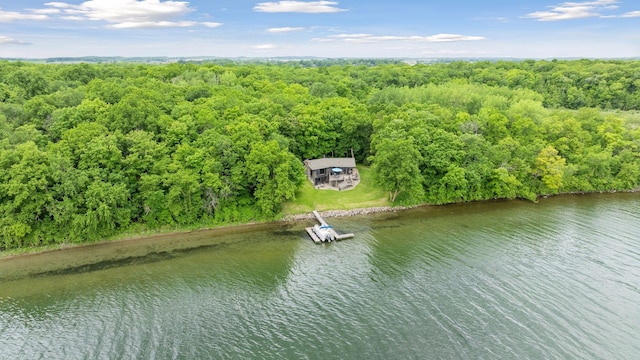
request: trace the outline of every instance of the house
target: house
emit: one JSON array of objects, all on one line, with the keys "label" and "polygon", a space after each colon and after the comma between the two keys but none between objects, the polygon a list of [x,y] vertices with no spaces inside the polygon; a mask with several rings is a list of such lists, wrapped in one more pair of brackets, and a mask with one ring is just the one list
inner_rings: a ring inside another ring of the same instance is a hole
[{"label": "house", "polygon": [[307,176],[314,186],[325,184],[328,184],[335,187],[339,187],[340,184],[346,181],[350,182],[358,179],[358,175],[354,158],[320,158],[322,159],[305,160],[304,163]]}]

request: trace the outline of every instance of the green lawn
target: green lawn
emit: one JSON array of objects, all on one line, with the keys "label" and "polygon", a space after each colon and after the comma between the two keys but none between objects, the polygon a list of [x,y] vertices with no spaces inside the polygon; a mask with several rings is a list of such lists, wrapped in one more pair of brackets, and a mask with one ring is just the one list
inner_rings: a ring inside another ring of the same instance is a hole
[{"label": "green lawn", "polygon": [[392,205],[388,200],[388,194],[373,183],[372,177],[370,169],[366,167],[358,166],[361,182],[354,189],[341,191],[331,190],[318,190],[313,187],[310,181],[305,181],[304,185],[297,191],[295,200],[285,203],[283,211],[284,215],[310,212],[314,210],[322,211],[329,210],[342,210],[371,207],[386,206]]}]

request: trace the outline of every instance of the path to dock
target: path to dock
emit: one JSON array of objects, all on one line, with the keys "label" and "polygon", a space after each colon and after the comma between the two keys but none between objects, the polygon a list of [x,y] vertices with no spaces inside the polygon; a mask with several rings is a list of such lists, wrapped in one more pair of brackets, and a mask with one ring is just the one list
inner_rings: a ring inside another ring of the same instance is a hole
[{"label": "path to dock", "polygon": [[329,226],[327,222],[322,218],[318,211],[314,210],[313,213],[316,218],[321,225],[324,226]]}]

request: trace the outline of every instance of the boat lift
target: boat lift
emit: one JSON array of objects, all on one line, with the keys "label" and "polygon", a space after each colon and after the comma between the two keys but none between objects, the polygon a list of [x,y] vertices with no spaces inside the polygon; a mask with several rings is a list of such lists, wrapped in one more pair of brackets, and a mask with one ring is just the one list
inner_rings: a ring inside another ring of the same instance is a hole
[{"label": "boat lift", "polygon": [[322,218],[318,212],[314,210],[313,213],[320,225],[317,224],[312,227],[307,227],[305,229],[312,240],[317,244],[321,243],[326,242],[338,241],[354,237],[355,236],[353,233],[343,234],[339,234]]}]

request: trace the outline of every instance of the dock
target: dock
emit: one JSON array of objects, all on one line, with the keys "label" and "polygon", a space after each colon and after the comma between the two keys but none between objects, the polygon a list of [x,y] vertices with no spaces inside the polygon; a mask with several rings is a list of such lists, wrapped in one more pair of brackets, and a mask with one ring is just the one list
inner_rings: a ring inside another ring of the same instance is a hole
[{"label": "dock", "polygon": [[320,225],[315,225],[311,227],[304,228],[312,240],[317,244],[324,242],[338,241],[354,237],[355,235],[352,233],[342,234],[338,234],[321,216],[318,212],[314,210],[313,213]]}]

